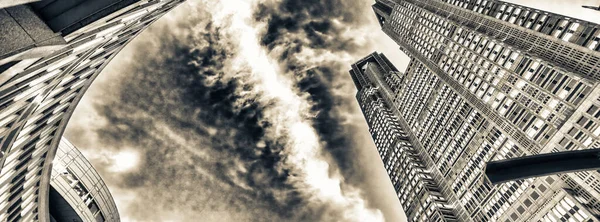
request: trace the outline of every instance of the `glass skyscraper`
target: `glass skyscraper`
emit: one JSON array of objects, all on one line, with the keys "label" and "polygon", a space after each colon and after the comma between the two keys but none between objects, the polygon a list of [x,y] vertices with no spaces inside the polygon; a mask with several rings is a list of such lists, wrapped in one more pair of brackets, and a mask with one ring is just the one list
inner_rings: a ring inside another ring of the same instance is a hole
[{"label": "glass skyscraper", "polygon": [[492,185],[486,178],[483,170],[485,162],[535,154],[600,147],[600,88],[597,83],[600,77],[600,25],[519,5],[491,0],[378,0],[372,7],[383,30],[412,59],[405,72],[399,72],[383,55],[374,53],[354,64],[350,73],[358,89],[357,98],[367,121],[375,143],[409,220],[416,221],[598,221],[600,217],[600,174],[596,171],[586,171],[533,178]]},{"label": "glass skyscraper", "polygon": [[153,22],[184,0],[177,0],[46,0],[38,1],[24,0],[22,1],[0,1],[0,27],[3,31],[0,35],[0,112],[0,221],[50,221],[49,206],[50,182],[52,161],[56,155],[60,140],[70,117],[79,101],[92,82],[112,58],[130,41]]},{"label": "glass skyscraper", "polygon": [[103,222],[105,221],[116,222],[120,221],[119,214],[113,199],[106,185],[98,173],[91,164],[76,147],[63,137],[58,147],[56,156],[53,162],[50,185],[49,201],[51,221],[59,221],[79,222],[90,221]]}]

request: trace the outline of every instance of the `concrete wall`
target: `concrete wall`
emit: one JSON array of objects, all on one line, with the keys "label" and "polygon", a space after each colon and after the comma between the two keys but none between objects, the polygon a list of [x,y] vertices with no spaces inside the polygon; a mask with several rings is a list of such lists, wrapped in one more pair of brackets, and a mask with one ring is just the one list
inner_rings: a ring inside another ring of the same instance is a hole
[{"label": "concrete wall", "polygon": [[0,40],[0,65],[13,61],[45,56],[58,49],[66,43],[62,36],[54,32],[26,5],[17,6],[0,9],[0,31],[1,29]]},{"label": "concrete wall", "polygon": [[40,0],[0,0],[0,9],[3,8],[11,7],[13,6],[25,4],[38,1]]}]

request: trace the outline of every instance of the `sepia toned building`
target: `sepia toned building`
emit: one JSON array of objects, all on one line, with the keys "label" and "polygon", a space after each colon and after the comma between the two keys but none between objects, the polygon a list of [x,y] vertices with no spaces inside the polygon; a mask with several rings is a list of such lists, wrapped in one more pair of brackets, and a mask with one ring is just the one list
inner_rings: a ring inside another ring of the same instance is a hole
[{"label": "sepia toned building", "polygon": [[403,76],[387,59],[383,54],[374,53],[352,65],[350,72],[358,91],[356,97],[361,108],[376,146],[385,168],[397,193],[402,206],[409,218],[417,218],[414,220],[437,221],[456,221],[458,218],[449,196],[444,194],[443,186],[446,181],[440,178],[441,174],[431,167],[434,163],[427,156],[422,146],[417,142],[406,124],[405,119],[401,118],[397,108],[393,106],[394,95],[398,86],[403,80]]},{"label": "sepia toned building", "polygon": [[116,222],[120,221],[119,214],[111,194],[101,177],[91,164],[76,147],[63,137],[58,147],[53,163],[50,184],[49,198],[50,214],[50,221],[60,221],[81,222],[88,221],[103,222],[105,221]]},{"label": "sepia toned building", "polygon": [[[55,158],[61,138],[70,117],[79,101],[92,82],[113,57],[129,42],[147,27],[184,0],[40,0],[6,1],[0,0],[0,27],[3,31],[0,35],[0,103],[0,221],[50,221],[49,204],[49,196],[58,190],[50,186],[52,160]],[[111,215],[102,213],[103,220],[109,220]],[[99,207],[102,202],[95,202]]]},{"label": "sepia toned building", "polygon": [[400,73],[382,54],[372,54],[354,64],[350,73],[358,89],[357,98],[367,121],[374,140],[409,221],[600,221],[600,174],[596,171],[584,171],[525,179],[493,185],[485,178],[484,167],[486,162],[543,153],[600,148],[600,88],[598,84],[600,72],[600,25],[519,5],[493,0],[378,0],[372,7],[383,30],[411,60],[406,70]]}]

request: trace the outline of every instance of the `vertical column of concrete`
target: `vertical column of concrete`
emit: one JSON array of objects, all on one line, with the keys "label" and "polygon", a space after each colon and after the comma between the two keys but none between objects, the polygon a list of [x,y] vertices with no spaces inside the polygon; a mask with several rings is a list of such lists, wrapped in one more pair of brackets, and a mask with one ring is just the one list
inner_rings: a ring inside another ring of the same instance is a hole
[{"label": "vertical column of concrete", "polygon": [[41,0],[0,0],[0,9],[24,4],[40,1]]},{"label": "vertical column of concrete", "polygon": [[0,9],[0,35],[0,42],[3,42],[0,46],[0,66],[12,61],[16,61],[25,59],[43,57],[63,47],[66,43],[62,36],[58,33],[54,33],[28,6],[18,5],[18,6]]}]

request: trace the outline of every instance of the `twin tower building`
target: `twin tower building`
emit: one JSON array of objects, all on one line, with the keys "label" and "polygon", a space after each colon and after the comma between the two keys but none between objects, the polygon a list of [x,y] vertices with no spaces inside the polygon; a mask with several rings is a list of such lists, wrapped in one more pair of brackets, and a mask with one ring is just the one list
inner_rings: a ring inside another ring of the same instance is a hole
[{"label": "twin tower building", "polygon": [[[495,0],[377,0],[372,7],[383,31],[412,59],[407,69],[401,73],[383,54],[373,53],[353,64],[350,74],[358,90],[356,97],[362,109],[374,141],[409,221],[600,221],[600,172],[584,171],[517,180],[495,185],[490,183],[483,171],[486,162],[543,153],[600,148],[600,25],[531,8]],[[120,221],[112,196],[98,174],[78,150],[62,137],[66,124],[83,94],[103,68],[131,39],[183,0],[0,0],[0,163],[0,221]]]},{"label": "twin tower building", "polygon": [[585,21],[497,0],[377,0],[372,7],[383,30],[411,60],[407,69],[401,72],[382,54],[374,53],[353,64],[350,73],[358,91],[356,96],[385,167],[409,221],[498,221],[502,222],[523,221],[600,221],[600,173],[596,171],[583,171],[516,180],[493,185],[484,172],[486,162],[539,154],[600,148],[600,25]]},{"label": "twin tower building", "polygon": [[101,178],[91,165],[76,148],[61,136],[77,104],[91,83],[112,58],[130,41],[153,22],[185,0],[0,0],[0,97],[0,221],[73,221],[119,221],[119,215],[113,199]]}]

